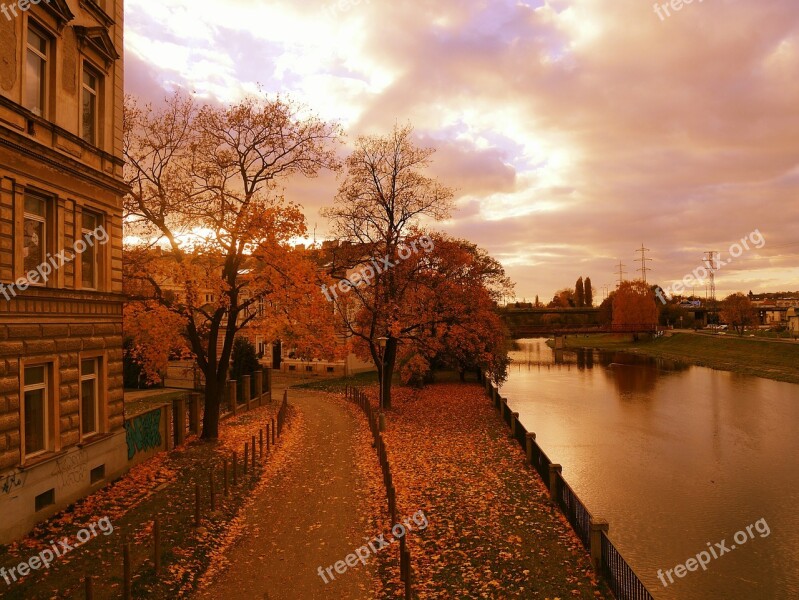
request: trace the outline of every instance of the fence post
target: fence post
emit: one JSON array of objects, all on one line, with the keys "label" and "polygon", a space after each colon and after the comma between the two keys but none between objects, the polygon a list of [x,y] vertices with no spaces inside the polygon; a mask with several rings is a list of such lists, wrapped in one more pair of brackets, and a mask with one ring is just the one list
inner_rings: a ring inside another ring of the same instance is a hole
[{"label": "fence post", "polygon": [[228,497],[229,492],[228,473],[228,459],[225,457],[223,460],[223,479],[224,493],[224,497]]},{"label": "fence post", "polygon": [[171,429],[169,424],[172,422],[173,404],[171,403],[162,405],[161,410],[161,419],[163,420],[164,424],[165,449],[168,451],[174,449],[174,439]]},{"label": "fence post", "polygon": [[253,475],[255,471],[256,459],[256,436],[252,434],[251,441],[251,447],[252,453],[251,460],[251,464],[253,471]]},{"label": "fence post", "polygon": [[173,399],[173,403],[174,445],[177,446],[181,445],[185,442],[186,426],[186,397],[184,396]]},{"label": "fence post", "polygon": [[519,413],[517,412],[512,412],[511,417],[511,433],[514,438],[516,435],[516,431],[519,417]]},{"label": "fence post", "polygon": [[533,461],[532,454],[533,456],[533,445],[536,439],[536,434],[533,432],[528,432],[526,436],[526,448],[527,460],[530,465]]},{"label": "fence post", "polygon": [[602,565],[602,551],[601,534],[604,532],[606,536],[610,527],[606,520],[591,517],[590,522],[590,546],[591,558],[596,572],[600,572]]},{"label": "fence post", "polygon": [[131,600],[131,575],[130,552],[130,543],[123,543],[123,598],[126,600]]},{"label": "fence post", "polygon": [[85,575],[85,596],[86,600],[93,600],[93,577],[90,575]]},{"label": "fence post", "polygon": [[276,438],[276,425],[275,420],[273,417],[271,420],[271,427],[272,445],[275,446]]},{"label": "fence post", "polygon": [[196,482],[195,487],[195,525],[199,526],[201,522],[201,505],[200,484]]},{"label": "fence post", "polygon": [[234,416],[237,414],[237,381],[232,379],[228,381],[228,398],[230,409]]},{"label": "fence post", "polygon": [[562,466],[559,464],[549,464],[549,482],[550,494],[553,500],[557,500],[558,496],[558,477],[562,472]]},{"label": "fence post", "polygon": [[160,572],[161,559],[160,545],[161,547],[160,524],[159,519],[156,517],[153,522],[153,543],[154,545],[153,550],[154,554],[153,558],[155,575],[158,576]]},{"label": "fence post", "polygon": [[189,416],[189,430],[192,434],[199,435],[200,431],[200,403],[202,396],[198,393],[190,393]]},{"label": "fence post", "polygon": [[247,411],[251,410],[251,404],[250,406],[252,386],[250,375],[243,375],[241,383],[242,387],[242,397]]},{"label": "fence post", "polygon": [[249,458],[249,442],[245,442],[244,447],[243,475],[244,473],[246,476],[248,466]]},{"label": "fence post", "polygon": [[254,371],[255,393],[257,400],[257,406],[260,407],[263,405],[263,369]]},{"label": "fence post", "polygon": [[266,367],[264,368],[265,376],[265,391],[267,395],[267,401],[271,403],[272,399],[272,368]]}]

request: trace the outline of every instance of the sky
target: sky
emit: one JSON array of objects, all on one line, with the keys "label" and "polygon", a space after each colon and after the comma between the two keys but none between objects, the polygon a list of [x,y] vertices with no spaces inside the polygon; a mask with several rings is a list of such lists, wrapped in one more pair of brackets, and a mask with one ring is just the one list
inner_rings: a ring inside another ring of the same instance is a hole
[{"label": "sky", "polygon": [[[412,123],[419,144],[436,148],[430,173],[457,191],[452,217],[434,227],[476,243],[500,260],[515,283],[517,300],[547,299],[582,276],[590,276],[599,299],[617,284],[620,261],[627,279],[639,277],[636,248],[647,247],[648,282],[669,286],[702,267],[705,251],[718,251],[724,265],[716,274],[717,293],[799,290],[799,5],[793,0],[696,0],[677,11],[650,0],[286,0],[126,0],[125,31],[126,92],[155,104],[178,87],[217,102],[233,102],[258,90],[289,95],[323,118],[341,123],[347,135],[345,154],[359,135],[387,135],[395,124]],[[332,202],[340,180],[330,173],[314,179],[291,181],[286,186],[287,197],[304,205],[309,227],[321,239],[330,233],[318,210]],[[705,281],[689,279],[690,290],[705,295]]]}]

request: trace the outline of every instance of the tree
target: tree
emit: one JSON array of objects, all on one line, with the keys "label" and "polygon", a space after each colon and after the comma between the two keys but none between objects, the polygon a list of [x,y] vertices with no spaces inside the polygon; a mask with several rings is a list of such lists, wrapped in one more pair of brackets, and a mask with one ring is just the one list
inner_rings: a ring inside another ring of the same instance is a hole
[{"label": "tree", "polygon": [[[252,376],[255,372],[261,368],[254,345],[246,337],[236,337],[234,341],[231,358],[231,365],[230,376],[232,380],[241,381],[243,376],[248,375]],[[239,388],[238,392],[241,398],[243,398],[244,389]],[[251,378],[251,385],[254,390],[254,382]]]},{"label": "tree", "polygon": [[[353,286],[346,298],[356,298],[360,307],[353,315],[339,307],[348,334],[365,344],[367,354],[376,366],[383,396],[383,407],[391,407],[391,384],[397,357],[399,336],[402,328],[395,315],[402,311],[406,298],[419,276],[409,270],[402,279],[396,266],[407,262],[398,255],[413,235],[420,233],[414,228],[424,219],[438,221],[448,217],[453,205],[453,191],[424,173],[435,150],[416,146],[412,139],[412,128],[408,126],[395,126],[391,134],[384,137],[364,136],[357,139],[355,151],[346,160],[347,174],[338,191],[333,205],[322,212],[331,220],[336,235],[341,239],[355,244],[348,266],[350,270],[371,268],[373,275],[371,285]],[[386,338],[385,347],[381,347],[380,338]]]},{"label": "tree", "polygon": [[539,296],[537,294],[535,297],[535,302],[534,307],[537,308],[541,307],[541,304],[539,300]]},{"label": "tree", "polygon": [[[269,315],[287,311],[306,302],[323,302],[314,281],[297,278],[296,272],[310,271],[303,256],[292,250],[290,242],[306,233],[304,217],[299,207],[286,201],[277,191],[279,183],[292,176],[314,177],[322,170],[340,167],[331,143],[339,138],[339,128],[306,114],[303,108],[280,98],[248,98],[230,107],[198,106],[193,100],[174,95],[158,110],[125,100],[123,150],[126,161],[125,178],[131,191],[124,201],[126,233],[140,241],[125,248],[125,283],[136,299],[152,301],[183,319],[187,341],[206,382],[202,438],[218,438],[219,408],[226,384],[235,334],[256,321],[262,305]],[[326,332],[322,323],[317,334],[322,339]]]},{"label": "tree", "polygon": [[575,303],[577,307],[585,307],[585,295],[583,279],[582,277],[579,277],[576,283],[575,290]]},{"label": "tree", "polygon": [[743,336],[745,327],[757,324],[758,318],[755,308],[750,299],[742,293],[738,292],[728,296],[722,301],[721,319],[731,326],[738,332],[739,336]]},{"label": "tree", "polygon": [[548,305],[549,308],[567,308],[576,306],[576,302],[574,290],[567,288],[558,291]]},{"label": "tree", "polygon": [[125,303],[123,310],[123,316],[127,341],[125,352],[126,359],[140,368],[137,378],[143,377],[145,385],[152,386],[162,383],[169,358],[190,356],[191,354],[184,336],[185,323],[183,318],[155,301]]},{"label": "tree", "polygon": [[593,290],[591,281],[590,277],[586,277],[584,283],[584,305],[588,307],[593,307]]},{"label": "tree", "polygon": [[648,285],[641,280],[623,281],[617,289],[612,302],[613,310],[613,326],[632,326],[644,329],[654,329],[658,321],[658,315],[655,297]]}]

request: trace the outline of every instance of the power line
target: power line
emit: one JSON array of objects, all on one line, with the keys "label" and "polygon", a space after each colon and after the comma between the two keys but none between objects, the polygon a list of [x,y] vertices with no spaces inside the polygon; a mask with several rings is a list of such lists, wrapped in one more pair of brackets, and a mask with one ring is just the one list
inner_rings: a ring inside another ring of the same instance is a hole
[{"label": "power line", "polygon": [[654,259],[646,258],[645,253],[651,251],[643,246],[642,242],[641,248],[635,251],[641,253],[641,258],[636,260],[641,262],[641,268],[636,270],[642,272],[642,278],[644,283],[648,282],[647,281],[646,272],[653,270],[646,266],[647,261],[651,261]]}]

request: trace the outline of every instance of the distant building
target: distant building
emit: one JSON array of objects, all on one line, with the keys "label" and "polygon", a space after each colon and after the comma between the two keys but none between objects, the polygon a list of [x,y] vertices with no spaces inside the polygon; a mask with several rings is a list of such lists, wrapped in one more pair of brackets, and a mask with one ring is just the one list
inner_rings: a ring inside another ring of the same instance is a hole
[{"label": "distant building", "polygon": [[0,543],[5,543],[124,471],[127,465],[122,392],[122,198],[125,192],[122,176],[123,40],[123,0],[50,0],[16,11],[12,18],[0,17],[0,283]]}]

